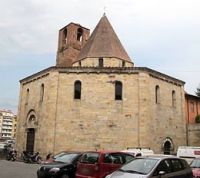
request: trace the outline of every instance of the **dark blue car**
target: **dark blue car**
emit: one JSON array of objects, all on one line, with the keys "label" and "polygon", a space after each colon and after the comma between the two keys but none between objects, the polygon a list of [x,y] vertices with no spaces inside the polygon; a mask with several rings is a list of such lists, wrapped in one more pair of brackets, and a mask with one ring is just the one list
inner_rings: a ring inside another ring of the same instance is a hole
[{"label": "dark blue car", "polygon": [[77,165],[77,162],[82,154],[83,153],[77,152],[68,152],[64,154],[63,154],[60,156],[56,157],[54,161],[43,165],[38,169],[37,173],[37,177],[40,178],[75,178],[75,174]]}]

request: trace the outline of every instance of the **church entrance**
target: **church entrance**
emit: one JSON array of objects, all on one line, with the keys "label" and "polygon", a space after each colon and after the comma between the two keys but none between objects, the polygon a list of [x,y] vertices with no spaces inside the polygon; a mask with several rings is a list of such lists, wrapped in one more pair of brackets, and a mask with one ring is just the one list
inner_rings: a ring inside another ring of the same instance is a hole
[{"label": "church entrance", "polygon": [[164,154],[168,155],[172,154],[171,151],[173,151],[173,143],[171,138],[167,137],[164,141],[163,144],[163,148]]},{"label": "church entrance", "polygon": [[171,143],[168,141],[167,140],[164,144],[164,154],[170,155],[170,153]]},{"label": "church entrance", "polygon": [[29,153],[33,154],[34,150],[34,146],[35,136],[35,129],[33,128],[29,128],[27,132],[27,136],[26,147],[26,151]]}]

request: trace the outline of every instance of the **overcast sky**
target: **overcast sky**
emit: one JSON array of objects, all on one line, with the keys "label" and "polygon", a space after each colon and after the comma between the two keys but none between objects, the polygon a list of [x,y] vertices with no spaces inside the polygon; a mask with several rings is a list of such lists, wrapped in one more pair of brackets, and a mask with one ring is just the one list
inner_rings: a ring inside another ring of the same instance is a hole
[{"label": "overcast sky", "polygon": [[56,0],[0,0],[0,83],[0,109],[10,109],[17,113],[19,90],[19,80],[24,78],[45,68],[55,65],[58,36],[58,30],[69,23],[74,22],[93,30],[105,11],[107,16],[123,45],[136,66],[141,67],[148,67],[186,82],[185,87],[187,93],[194,94],[200,83],[200,0]]}]

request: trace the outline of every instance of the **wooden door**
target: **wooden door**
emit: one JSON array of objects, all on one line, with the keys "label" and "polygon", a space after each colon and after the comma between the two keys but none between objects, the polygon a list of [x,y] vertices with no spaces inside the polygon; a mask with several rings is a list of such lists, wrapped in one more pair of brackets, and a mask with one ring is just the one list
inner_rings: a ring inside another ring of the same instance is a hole
[{"label": "wooden door", "polygon": [[31,128],[29,129],[28,130],[27,135],[26,150],[27,152],[33,154],[34,152],[34,148],[35,134],[35,129]]}]

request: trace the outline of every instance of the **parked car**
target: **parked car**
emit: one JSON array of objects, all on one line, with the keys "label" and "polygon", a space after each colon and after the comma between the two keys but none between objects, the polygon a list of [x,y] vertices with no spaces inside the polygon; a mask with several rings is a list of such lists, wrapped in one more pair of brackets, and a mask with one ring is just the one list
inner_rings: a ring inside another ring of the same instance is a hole
[{"label": "parked car", "polygon": [[41,166],[37,171],[37,177],[40,178],[50,178],[48,177],[55,178],[75,178],[75,174],[78,160],[82,154],[83,153],[77,152],[68,152],[66,153],[61,155],[57,157],[52,161],[54,162],[47,163]]},{"label": "parked car", "polygon": [[134,156],[127,153],[120,152],[106,151],[98,151],[94,152],[84,152],[80,159],[77,166],[76,178],[105,178],[105,176],[111,173],[116,170],[124,164],[129,162],[133,160],[134,158]]},{"label": "parked car", "polygon": [[107,178],[191,178],[193,177],[192,172],[192,171],[189,165],[184,159],[178,158],[174,156],[163,156],[159,155],[159,156],[154,155],[152,156],[148,156],[135,158],[134,160],[127,164],[123,166],[119,169],[106,177]]},{"label": "parked car", "polygon": [[124,152],[134,155],[135,157],[139,156],[143,156],[152,155],[154,154],[153,150],[152,150],[149,148],[127,148],[126,150],[122,150],[122,152]]},{"label": "parked car", "polygon": [[191,163],[193,159],[198,158],[200,158],[200,147],[188,146],[179,146],[177,152],[177,157],[184,158],[189,164]]},{"label": "parked car", "polygon": [[200,176],[200,158],[197,158],[195,159],[191,162],[190,167],[192,168],[193,176],[195,178],[199,178]]}]

